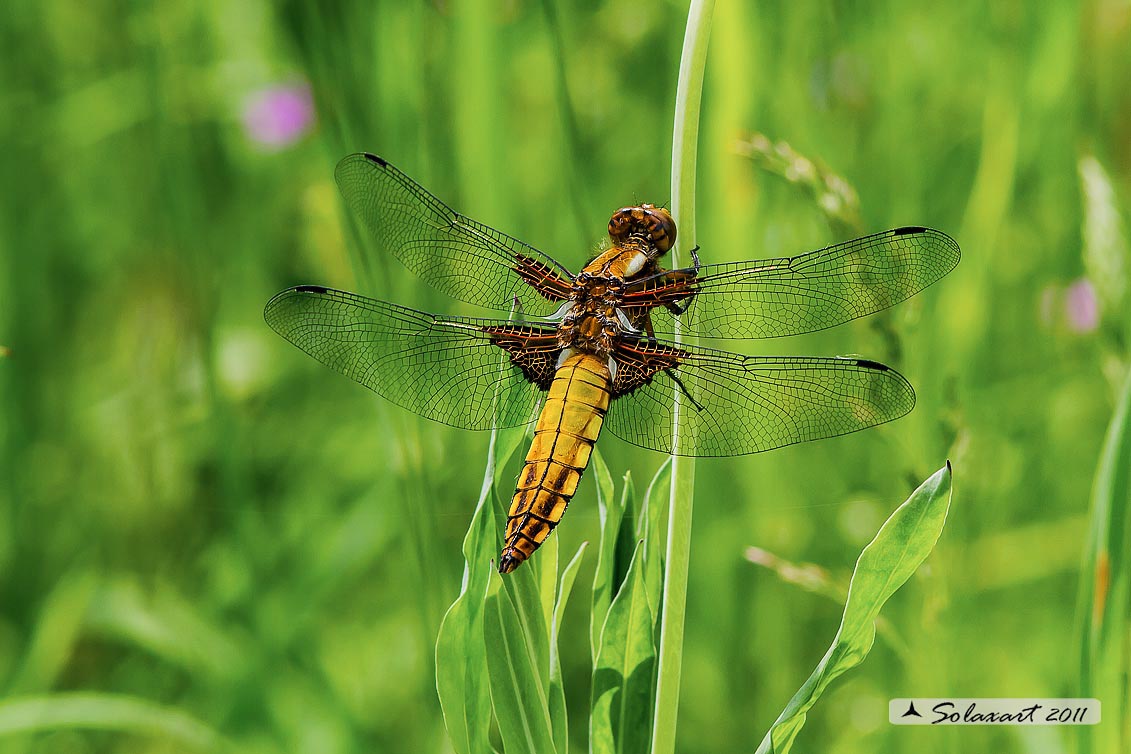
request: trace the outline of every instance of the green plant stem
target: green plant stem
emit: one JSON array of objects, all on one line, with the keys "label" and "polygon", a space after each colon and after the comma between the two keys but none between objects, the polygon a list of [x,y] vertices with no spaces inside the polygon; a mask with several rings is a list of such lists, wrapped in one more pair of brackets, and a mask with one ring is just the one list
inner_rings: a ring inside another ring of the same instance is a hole
[{"label": "green plant stem", "polygon": [[[661,621],[657,686],[652,741],[652,754],[674,754],[682,659],[694,484],[694,459],[685,454],[692,450],[680,432],[681,395],[678,389],[674,394],[673,452],[667,544]],[[674,119],[671,192],[673,199],[673,211],[682,244],[693,244],[696,236],[695,217],[695,174],[700,107],[713,0],[692,0],[689,10],[678,79]],[[672,267],[680,267],[676,248],[673,252]],[[677,320],[675,335],[677,344],[682,338]]]}]

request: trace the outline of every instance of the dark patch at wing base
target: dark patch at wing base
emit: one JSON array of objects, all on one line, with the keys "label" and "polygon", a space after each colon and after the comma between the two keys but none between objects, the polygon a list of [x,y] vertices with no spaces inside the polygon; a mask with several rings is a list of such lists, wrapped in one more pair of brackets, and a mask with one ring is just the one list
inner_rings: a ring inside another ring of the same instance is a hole
[{"label": "dark patch at wing base", "polygon": [[[680,455],[711,456],[741,455],[849,433],[899,418],[914,408],[914,389],[898,372],[882,364],[864,359],[742,356],[728,352],[659,343],[630,349],[617,348],[618,376],[624,362],[639,360],[638,373],[652,372],[611,403],[604,427],[623,440],[647,448]],[[678,389],[685,397],[678,415],[681,447],[673,449],[676,415],[673,398]]]},{"label": "dark patch at wing base", "polygon": [[[321,286],[301,286],[280,292],[267,303],[264,318],[277,333],[319,361],[400,406],[435,421],[467,429],[515,426],[530,422],[544,391],[530,382],[519,367],[508,362],[508,354],[494,342],[489,330],[514,328],[507,320],[443,317]],[[526,327],[531,338],[553,335],[555,331]]]},{"label": "dark patch at wing base", "polygon": [[536,328],[525,326],[490,326],[482,329],[491,337],[492,342],[509,354],[511,363],[520,369],[527,379],[544,391],[549,390],[555,374],[558,355],[561,351],[556,332],[542,328]]}]

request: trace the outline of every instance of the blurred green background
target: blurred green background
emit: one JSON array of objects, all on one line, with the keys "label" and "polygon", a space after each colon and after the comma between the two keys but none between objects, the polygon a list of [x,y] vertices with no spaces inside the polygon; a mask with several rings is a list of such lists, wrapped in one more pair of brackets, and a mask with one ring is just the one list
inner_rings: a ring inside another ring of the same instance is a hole
[{"label": "blurred green background", "polygon": [[[602,236],[611,209],[636,201],[668,202],[672,106],[686,7],[683,3],[489,1],[401,2],[10,2],[0,17],[0,347],[0,625],[0,700],[71,699],[100,730],[66,727],[0,738],[0,752],[187,752],[205,725],[247,752],[446,752],[434,687],[433,644],[443,611],[460,590],[461,542],[480,484],[488,437],[424,422],[325,369],[271,333],[260,314],[269,295],[293,283],[322,283],[437,312],[483,313],[439,296],[359,238],[334,189],[333,165],[349,151],[378,152],[459,209],[579,267]],[[718,3],[712,37],[700,133],[699,252],[708,263],[790,254],[890,226],[921,223],[947,231],[963,245],[963,263],[943,282],[888,313],[808,337],[722,344],[745,353],[862,354],[896,365],[916,386],[920,402],[911,416],[872,431],[755,456],[699,463],[679,738],[684,751],[749,752],[829,645],[841,606],[749,561],[747,547],[822,567],[835,587],[888,513],[948,457],[955,466],[955,499],[946,531],[926,567],[890,602],[876,650],[815,708],[799,744],[807,751],[1071,751],[1059,729],[889,727],[885,702],[892,696],[1075,696],[1075,604],[1093,473],[1128,357],[1128,198],[1131,194],[1131,5],[1124,1],[958,3]],[[589,678],[585,587],[579,587],[563,628],[563,662],[575,752],[584,751]],[[800,155],[845,178],[859,197],[859,218],[831,222],[798,179],[811,167]],[[595,494],[587,479],[559,531],[565,553],[598,533]],[[600,443],[611,468],[643,485],[664,459],[608,437]],[[170,713],[186,735],[169,736]]]}]

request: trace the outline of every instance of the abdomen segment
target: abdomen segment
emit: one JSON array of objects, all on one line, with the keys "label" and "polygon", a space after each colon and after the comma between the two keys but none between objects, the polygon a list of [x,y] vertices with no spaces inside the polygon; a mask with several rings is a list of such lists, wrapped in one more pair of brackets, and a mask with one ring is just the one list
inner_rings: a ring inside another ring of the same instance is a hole
[{"label": "abdomen segment", "polygon": [[502,574],[513,571],[536,550],[557,525],[576,490],[600,431],[609,403],[610,372],[603,360],[591,354],[579,353],[568,357],[557,370],[535,430],[534,439],[525,461],[508,514],[505,546],[500,556],[499,569]]}]

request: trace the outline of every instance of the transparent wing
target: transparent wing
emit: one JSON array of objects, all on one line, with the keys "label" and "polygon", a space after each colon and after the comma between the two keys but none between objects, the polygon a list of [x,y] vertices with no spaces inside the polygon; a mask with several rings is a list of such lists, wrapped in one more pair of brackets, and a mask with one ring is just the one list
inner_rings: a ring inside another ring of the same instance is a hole
[{"label": "transparent wing", "polygon": [[457,213],[382,158],[365,152],[345,157],[336,168],[335,177],[345,201],[363,221],[380,248],[393,254],[409,269],[432,286],[456,299],[509,312],[516,297],[526,313],[538,316],[551,314],[567,296],[572,274],[551,257],[518,240]]},{"label": "transparent wing", "polygon": [[[920,227],[904,227],[870,235],[794,257],[702,266],[696,278],[683,283],[659,284],[626,296],[626,304],[645,303],[691,302],[687,313],[681,316],[685,330],[707,338],[769,338],[818,331],[888,308],[912,296],[946,275],[960,260],[959,244],[941,231]],[[653,326],[657,332],[672,333],[674,316],[661,306],[652,310]]]},{"label": "transparent wing", "polygon": [[[637,363],[652,373],[651,379],[628,394],[614,399],[605,420],[607,430],[632,444],[668,453],[672,452],[673,400],[678,380],[686,391],[680,410],[681,455],[722,456],[755,453],[787,445],[845,434],[890,421],[908,413],[916,403],[913,388],[899,373],[879,363],[855,358],[749,357],[722,351],[642,342],[634,347],[620,347],[614,356],[623,369],[631,370]],[[656,368],[661,361],[675,366],[669,370]]]},{"label": "transparent wing", "polygon": [[515,426],[531,421],[543,391],[529,380],[521,368],[512,363],[505,349],[495,342],[503,332],[511,344],[519,343],[544,352],[545,361],[551,364],[556,343],[554,331],[497,320],[437,316],[345,292],[314,286],[300,286],[280,292],[268,302],[264,314],[267,323],[283,337],[324,364],[367,387],[401,407],[439,422],[466,429],[490,429],[495,403],[499,402],[498,427]]}]

